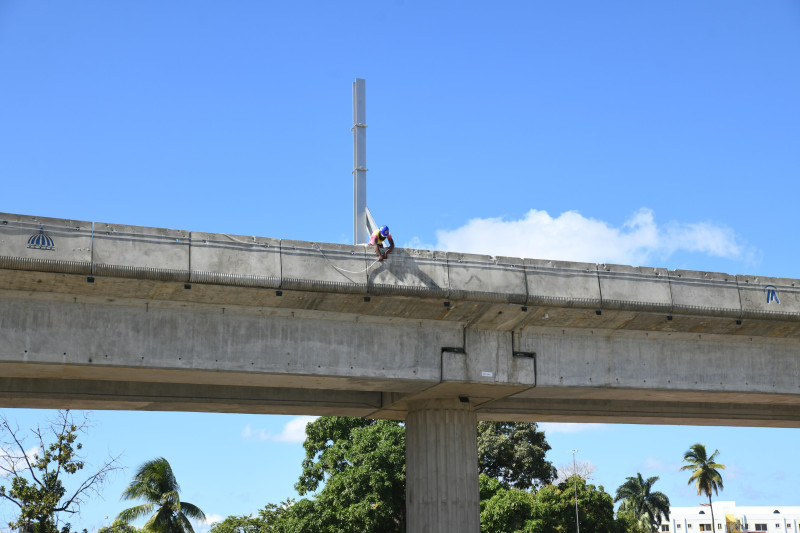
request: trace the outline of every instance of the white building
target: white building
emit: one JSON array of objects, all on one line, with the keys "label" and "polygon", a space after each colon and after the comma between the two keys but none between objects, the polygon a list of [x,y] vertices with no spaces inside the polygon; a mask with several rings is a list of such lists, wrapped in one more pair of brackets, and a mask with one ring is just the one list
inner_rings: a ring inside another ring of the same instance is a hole
[{"label": "white building", "polygon": [[800,506],[737,506],[734,501],[714,501],[713,506],[715,526],[711,525],[711,513],[708,504],[691,507],[670,507],[670,515],[669,520],[662,521],[660,531],[664,533],[699,533],[704,532],[725,533],[741,533],[758,532],[781,533],[800,533]]}]

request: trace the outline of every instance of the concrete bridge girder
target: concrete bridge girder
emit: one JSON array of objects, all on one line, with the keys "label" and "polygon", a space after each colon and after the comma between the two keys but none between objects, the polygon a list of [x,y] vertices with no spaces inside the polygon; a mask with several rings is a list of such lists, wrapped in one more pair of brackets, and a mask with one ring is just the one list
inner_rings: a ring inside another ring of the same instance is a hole
[{"label": "concrete bridge girder", "polygon": [[610,422],[800,427],[800,280],[715,273],[396,249],[390,260],[379,264],[366,247],[0,214],[0,406],[346,415],[407,420],[408,524],[418,531],[478,531],[475,420]]}]

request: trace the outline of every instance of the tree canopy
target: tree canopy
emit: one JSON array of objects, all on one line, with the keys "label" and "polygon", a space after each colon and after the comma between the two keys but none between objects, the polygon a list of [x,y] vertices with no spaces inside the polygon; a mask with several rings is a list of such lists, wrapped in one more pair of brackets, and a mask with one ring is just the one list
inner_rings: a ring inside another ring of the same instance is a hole
[{"label": "tree canopy", "polygon": [[486,533],[575,533],[577,529],[575,499],[576,490],[578,495],[578,516],[580,520],[580,532],[585,533],[633,533],[626,526],[626,522],[615,520],[611,495],[605,492],[603,487],[589,484],[580,476],[574,476],[557,485],[547,485],[535,493],[512,488],[506,488],[501,484],[481,475],[481,530]]},{"label": "tree canopy", "polygon": [[478,444],[479,472],[499,480],[507,487],[513,487],[524,490],[540,487],[550,483],[556,478],[557,470],[545,457],[547,451],[551,449],[545,438],[544,434],[535,423],[493,422],[478,422]]},{"label": "tree canopy", "polygon": [[76,484],[74,489],[68,492],[63,482],[65,476],[77,475],[86,465],[81,455],[82,445],[77,439],[80,434],[86,431],[87,419],[77,420],[69,410],[58,411],[58,413],[47,429],[38,426],[30,431],[33,436],[33,448],[28,444],[19,427],[12,425],[4,415],[0,412],[0,449],[4,452],[0,460],[0,477],[9,477],[11,486],[0,485],[0,497],[13,503],[19,510],[17,517],[7,525],[14,529],[18,528],[29,533],[55,533],[59,531],[59,513],[73,514],[79,512],[81,505],[89,495],[96,494],[110,472],[118,469],[118,457],[110,458],[97,469]]},{"label": "tree canopy", "polygon": [[[306,426],[305,455],[296,489],[306,498],[265,507],[257,517],[230,517],[212,527],[212,533],[322,532],[401,532],[405,530],[405,427],[399,422],[342,417],[322,417]],[[486,508],[486,516],[496,531],[507,531],[508,523],[523,524],[529,515],[531,494],[524,489],[544,486],[555,477],[555,469],[544,457],[550,447],[536,424],[480,423],[478,429],[479,467],[484,473],[480,475],[482,500],[496,499]]]},{"label": "tree canopy", "polygon": [[629,477],[617,490],[614,502],[621,501],[620,512],[630,512],[634,518],[650,531],[655,531],[661,522],[661,517],[669,519],[669,498],[661,492],[652,490],[652,486],[660,478],[656,475],[645,480],[639,472],[636,477]]},{"label": "tree canopy", "polygon": [[122,495],[122,499],[131,500],[141,499],[147,502],[122,511],[117,517],[117,520],[126,524],[152,514],[142,529],[149,533],[194,533],[189,517],[205,521],[205,516],[202,510],[193,504],[181,501],[179,494],[180,488],[169,463],[165,458],[161,457],[146,462],[140,466],[133,479]]},{"label": "tree canopy", "polygon": [[297,523],[300,531],[403,531],[405,514],[405,429],[398,422],[344,417],[322,417],[307,425],[304,446],[307,453],[302,465],[302,472],[296,488],[302,496],[317,490],[324,480],[324,486],[314,494],[314,500],[302,500],[293,506],[291,516]]}]

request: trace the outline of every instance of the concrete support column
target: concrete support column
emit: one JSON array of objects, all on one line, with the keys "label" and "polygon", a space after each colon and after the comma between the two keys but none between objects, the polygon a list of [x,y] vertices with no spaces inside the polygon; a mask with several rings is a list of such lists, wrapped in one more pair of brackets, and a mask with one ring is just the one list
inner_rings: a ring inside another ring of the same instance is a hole
[{"label": "concrete support column", "polygon": [[463,403],[456,399],[438,399],[410,402],[406,422],[406,489],[407,531],[418,533],[480,533],[477,441],[477,418],[469,403]]}]

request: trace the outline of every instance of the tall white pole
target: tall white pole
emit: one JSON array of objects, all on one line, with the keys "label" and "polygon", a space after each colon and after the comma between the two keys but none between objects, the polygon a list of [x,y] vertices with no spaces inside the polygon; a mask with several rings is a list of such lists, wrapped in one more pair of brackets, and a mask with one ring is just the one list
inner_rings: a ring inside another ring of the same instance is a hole
[{"label": "tall white pole", "polygon": [[362,244],[368,241],[366,206],[366,134],[365,93],[365,79],[356,78],[353,84],[353,172],[353,238],[354,244]]},{"label": "tall white pole", "polygon": [[575,503],[576,525],[576,529],[577,533],[580,533],[579,521],[578,506],[578,496],[577,477],[578,475],[576,461],[576,453],[580,450],[573,449],[571,451],[573,455],[573,465],[575,481]]}]

